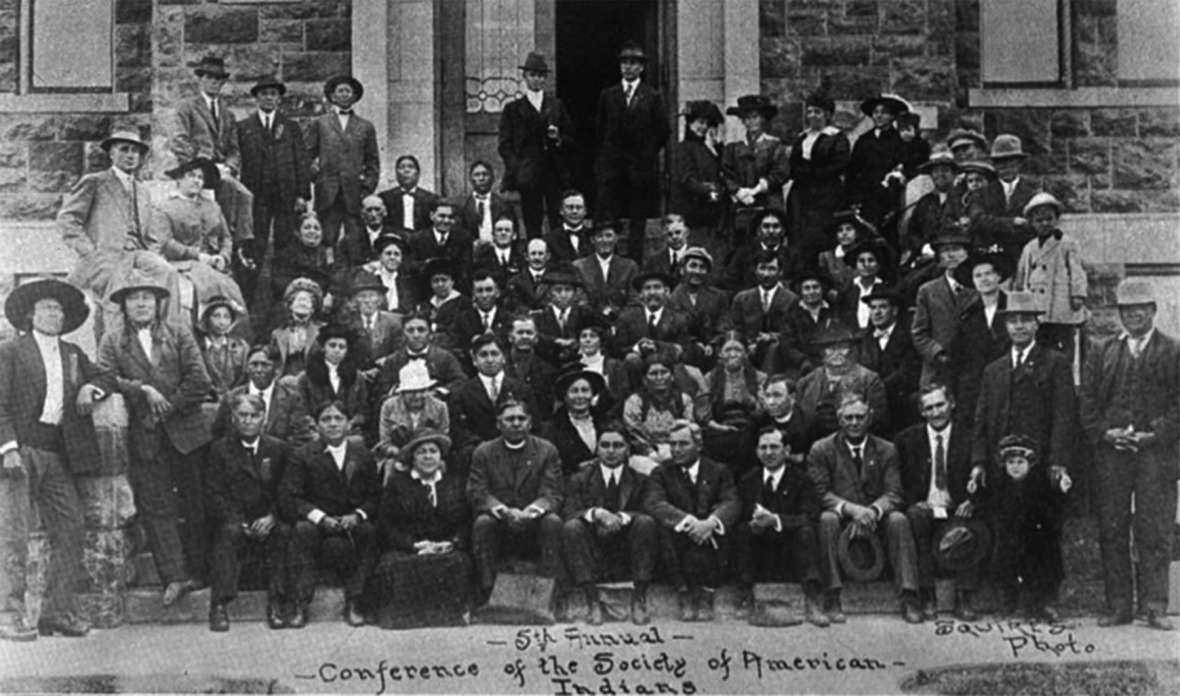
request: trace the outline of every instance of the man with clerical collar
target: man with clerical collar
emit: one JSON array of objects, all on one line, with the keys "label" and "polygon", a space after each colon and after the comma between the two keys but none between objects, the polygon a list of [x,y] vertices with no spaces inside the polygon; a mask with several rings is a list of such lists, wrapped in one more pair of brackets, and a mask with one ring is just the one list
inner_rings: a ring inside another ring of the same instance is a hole
[{"label": "man with clerical collar", "polygon": [[[83,511],[74,476],[101,472],[103,464],[91,414],[95,402],[116,389],[114,376],[92,364],[80,347],[60,337],[79,328],[90,313],[81,290],[55,279],[40,279],[20,284],[5,300],[5,314],[10,324],[24,333],[0,344],[0,452],[3,475],[20,484],[11,488],[22,493],[9,502],[14,513],[7,516],[14,528],[8,531],[18,547],[14,557],[19,560],[11,599],[24,600],[12,625],[0,629],[0,639],[31,642],[41,635],[85,636],[91,627],[82,616],[77,596],[88,577],[82,564],[84,540]],[[29,504],[34,503],[53,549],[47,589],[25,584],[24,559],[35,515]]]},{"label": "man with clerical collar", "polygon": [[545,239],[555,262],[570,262],[593,253],[594,247],[590,240],[591,230],[585,223],[587,212],[584,194],[576,190],[568,190],[562,194],[561,207],[561,225],[546,234]]},{"label": "man with clerical collar", "polygon": [[[746,473],[739,484],[742,512],[734,528],[740,591],[740,610],[747,614],[753,608],[753,586],[755,582],[783,582],[789,577],[797,578],[805,593],[806,621],[824,628],[831,622],[823,612],[823,589],[818,568],[818,551],[815,528],[820,512],[820,500],[814,485],[804,470],[789,465],[790,448],[779,429],[768,425],[756,435],[756,456],[761,466]],[[798,617],[791,617],[787,623],[800,623]]]},{"label": "man with clerical collar", "polygon": [[487,603],[504,555],[540,557],[542,575],[555,579],[559,585],[564,581],[565,570],[560,554],[562,519],[558,514],[563,502],[561,461],[556,447],[548,441],[530,434],[531,420],[529,409],[524,402],[509,398],[499,401],[495,413],[498,436],[483,442],[472,453],[466,491],[468,500],[475,513],[472,536],[480,604]]},{"label": "man with clerical collar", "polygon": [[652,579],[658,548],[658,528],[656,522],[643,508],[648,489],[648,480],[627,466],[630,453],[625,427],[618,421],[603,424],[598,430],[595,461],[571,476],[567,483],[564,507],[563,550],[572,583],[583,589],[587,605],[586,623],[597,626],[604,621],[596,583],[614,580],[631,580],[634,585],[629,616],[635,625],[646,625],[650,620],[647,605],[647,589]]},{"label": "man with clerical collar", "polygon": [[[805,414],[799,407],[796,400],[797,387],[795,380],[782,372],[768,377],[760,390],[759,396],[762,412],[755,416],[751,425],[755,432],[759,432],[766,427],[774,427],[783,433],[783,441],[787,448],[787,460],[790,465],[800,467],[806,465],[806,455],[812,443],[810,425]],[[756,458],[756,452],[752,449],[746,454],[750,460]]]},{"label": "man with clerical collar", "polygon": [[232,413],[231,404],[234,398],[241,394],[250,394],[261,398],[264,408],[262,432],[290,444],[299,445],[310,440],[312,433],[309,423],[308,408],[294,380],[278,380],[278,371],[282,356],[278,347],[272,344],[258,344],[250,347],[246,357],[246,368],[247,382],[232,389],[222,398],[212,426],[213,438],[221,438],[230,433]]}]

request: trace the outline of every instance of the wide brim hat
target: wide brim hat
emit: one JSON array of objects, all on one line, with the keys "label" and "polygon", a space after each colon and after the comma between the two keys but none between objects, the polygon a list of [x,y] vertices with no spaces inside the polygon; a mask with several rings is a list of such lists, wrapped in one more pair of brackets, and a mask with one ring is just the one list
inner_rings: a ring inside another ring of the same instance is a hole
[{"label": "wide brim hat", "polygon": [[962,226],[956,223],[948,223],[943,226],[939,233],[930,243],[931,247],[936,250],[941,246],[950,245],[959,245],[969,249],[971,245],[971,237]]},{"label": "wide brim hat", "polygon": [[1049,206],[1054,208],[1059,216],[1064,212],[1064,206],[1056,197],[1047,192],[1039,192],[1033,196],[1023,208],[1022,213],[1025,218],[1029,217],[1032,211],[1036,208],[1043,206]]},{"label": "wide brim hat", "polygon": [[858,241],[844,254],[843,261],[848,266],[855,269],[858,255],[866,251],[874,253],[880,266],[879,275],[886,275],[893,269],[894,256],[891,248],[883,239],[872,237]]},{"label": "wide brim hat", "polygon": [[348,344],[350,348],[356,345],[358,338],[357,330],[345,324],[337,323],[330,323],[321,327],[316,337],[316,342],[323,346],[329,340],[333,338],[343,338]]},{"label": "wide brim hat", "polygon": [[45,299],[56,299],[62,307],[64,316],[62,328],[62,334],[70,333],[80,327],[89,315],[90,311],[82,291],[66,282],[52,278],[40,278],[20,284],[11,292],[5,302],[5,315],[12,326],[22,331],[30,329],[29,315],[38,301]]},{"label": "wide brim hat", "polygon": [[194,68],[194,73],[198,76],[207,76],[225,79],[229,77],[230,73],[226,70],[224,60],[217,56],[208,55],[203,57],[200,61],[188,64],[188,66]]},{"label": "wide brim hat", "polygon": [[956,281],[968,288],[973,287],[972,276],[974,268],[981,264],[991,264],[999,276],[1001,282],[1011,277],[1015,270],[1015,262],[1009,255],[1004,253],[1000,247],[996,246],[983,249],[974,249],[967,258],[954,269],[953,274]]},{"label": "wide brim hat", "polygon": [[258,78],[249,91],[252,96],[256,97],[261,90],[268,88],[273,88],[278,90],[281,96],[286,94],[287,90],[286,84],[273,75],[266,75]]},{"label": "wide brim hat", "polygon": [[954,158],[953,154],[944,150],[932,153],[928,159],[917,168],[920,173],[928,173],[935,167],[943,166],[951,168],[953,171],[958,172],[960,168],[958,163]]},{"label": "wide brim hat", "polygon": [[899,308],[902,304],[901,294],[895,289],[885,285],[880,284],[873,287],[869,293],[861,297],[860,301],[866,305],[872,302],[873,300],[884,299],[889,301]]},{"label": "wide brim hat", "polygon": [[987,150],[987,142],[985,137],[977,131],[963,128],[958,128],[951,131],[947,138],[947,145],[948,149],[953,150],[958,146],[964,143],[964,141],[975,144],[982,150]]},{"label": "wide brim hat", "polygon": [[726,114],[736,116],[740,118],[749,113],[754,112],[760,113],[768,120],[774,117],[779,112],[778,108],[770,101],[769,97],[759,94],[745,95],[738,98],[736,106],[731,106],[726,109]]},{"label": "wide brim hat", "polygon": [[446,275],[454,279],[457,274],[455,265],[450,259],[443,257],[432,257],[424,263],[421,277],[428,285],[435,275]]},{"label": "wide brim hat", "polygon": [[444,458],[452,446],[452,440],[448,435],[433,429],[423,429],[416,432],[408,442],[401,447],[399,453],[404,463],[408,466],[412,465],[413,456],[418,447],[429,442],[434,442],[439,448]]},{"label": "wide brim hat", "polygon": [[241,307],[236,301],[224,296],[219,295],[211,298],[207,301],[201,311],[200,320],[201,325],[205,325],[211,312],[216,308],[223,307],[229,310],[232,316],[232,321],[237,321],[245,312],[245,308]]},{"label": "wide brim hat", "polygon": [[203,175],[203,189],[216,189],[220,182],[220,172],[217,166],[211,159],[204,157],[196,157],[188,161],[180,164],[164,173],[167,177],[178,180],[185,174],[190,171],[199,169]]},{"label": "wide brim hat", "polygon": [[113,130],[109,136],[100,142],[100,148],[109,152],[111,145],[117,142],[125,142],[136,146],[140,149],[141,153],[145,153],[150,150],[150,145],[142,139],[138,131],[127,128],[118,128]]},{"label": "wide brim hat", "polygon": [[846,223],[851,224],[858,230],[858,239],[863,240],[870,237],[875,237],[879,234],[877,228],[854,211],[845,209],[835,212],[829,220],[827,226],[828,231],[834,234],[835,230],[841,225]]},{"label": "wide brim hat", "polygon": [[349,292],[354,295],[365,290],[373,290],[384,295],[388,289],[377,275],[363,270],[354,274],[350,280],[349,287]]},{"label": "wide brim hat", "polygon": [[626,58],[647,62],[647,57],[644,48],[639,44],[633,41],[628,41],[623,44],[617,54],[616,59],[619,60]]},{"label": "wide brim hat", "polygon": [[546,74],[550,72],[545,56],[541,53],[534,51],[528,54],[523,64],[518,66],[520,70]]},{"label": "wide brim hat", "polygon": [[990,157],[993,161],[1009,159],[1022,159],[1028,156],[1023,150],[1021,140],[1018,136],[1010,134],[999,134],[995,139],[992,144],[990,152]]},{"label": "wide brim hat", "polygon": [[975,173],[981,174],[990,180],[995,180],[998,176],[996,169],[991,163],[979,160],[974,160],[961,163],[959,166],[959,171],[964,174]]},{"label": "wide brim hat", "polygon": [[832,321],[829,325],[822,329],[811,341],[812,345],[819,347],[834,345],[855,343],[858,339],[857,335],[847,326],[841,322],[837,321]]},{"label": "wide brim hat", "polygon": [[1024,291],[1014,291],[1007,294],[1005,307],[996,310],[997,316],[1002,316],[1020,314],[1042,315],[1047,312],[1041,305],[1033,293]]},{"label": "wide brim hat", "polygon": [[705,120],[709,125],[714,126],[720,125],[725,120],[719,108],[712,101],[705,100],[687,102],[684,110],[681,115],[685,118],[686,122],[690,123],[695,120]]},{"label": "wide brim hat", "polygon": [[818,266],[808,264],[800,270],[794,273],[791,284],[795,292],[799,293],[803,282],[807,280],[818,280],[821,284],[826,292],[834,287],[834,283],[832,277],[822,268]]},{"label": "wide brim hat", "polygon": [[379,256],[383,252],[385,248],[391,245],[397,245],[401,250],[404,256],[408,251],[408,244],[406,239],[397,233],[392,233],[386,232],[379,235],[374,241],[372,245],[375,254]]},{"label": "wide brim hat", "polygon": [[353,77],[349,75],[336,75],[331,77],[325,82],[323,91],[325,96],[330,98],[331,94],[338,85],[343,84],[347,84],[352,88],[355,95],[354,103],[360,101],[364,93],[363,85]]},{"label": "wide brim hat", "polygon": [[991,547],[991,534],[986,524],[979,520],[967,518],[955,518],[950,524],[946,525],[934,545],[933,551],[937,565],[947,572],[963,571],[979,565],[988,557]]},{"label": "wide brim hat", "polygon": [[1115,293],[1115,306],[1131,306],[1153,304],[1158,304],[1152,286],[1147,281],[1140,279],[1125,279],[1118,283]]},{"label": "wide brim hat", "polygon": [[592,391],[596,396],[606,390],[605,378],[601,374],[587,369],[580,363],[575,363],[566,367],[558,374],[553,383],[553,392],[560,399],[572,384],[579,379],[586,379],[589,383]]},{"label": "wide brim hat", "polygon": [[572,269],[564,268],[548,269],[541,277],[541,283],[550,285],[563,284],[569,285],[575,287],[581,287],[583,282],[579,274]]},{"label": "wide brim hat", "polygon": [[394,392],[401,393],[427,390],[437,385],[438,381],[430,376],[429,370],[424,364],[411,361],[401,368],[398,374],[398,382]]},{"label": "wide brim hat", "polygon": [[895,116],[912,110],[910,104],[903,99],[895,95],[887,94],[883,94],[865,100],[860,104],[860,109],[866,116],[871,116],[875,108],[879,105],[884,105],[890,108]]},{"label": "wide brim hat", "polygon": [[632,287],[637,291],[641,291],[645,283],[651,280],[658,280],[664,284],[667,288],[672,288],[675,284],[669,275],[660,271],[648,271],[637,274],[632,281]]},{"label": "wide brim hat", "polygon": [[852,535],[857,525],[849,524],[842,530],[837,543],[837,559],[844,574],[850,579],[861,582],[869,582],[877,580],[883,572],[886,560],[886,554],[879,538],[875,533]]},{"label": "wide brim hat", "polygon": [[686,263],[688,259],[693,258],[703,261],[708,267],[711,272],[714,266],[714,258],[706,248],[698,246],[693,246],[687,248],[682,256],[682,261]]},{"label": "wide brim hat", "polygon": [[161,300],[168,298],[170,294],[169,289],[159,280],[138,269],[132,269],[123,279],[120,285],[109,293],[108,300],[116,304],[121,304],[126,295],[132,291],[144,289],[152,291]]}]

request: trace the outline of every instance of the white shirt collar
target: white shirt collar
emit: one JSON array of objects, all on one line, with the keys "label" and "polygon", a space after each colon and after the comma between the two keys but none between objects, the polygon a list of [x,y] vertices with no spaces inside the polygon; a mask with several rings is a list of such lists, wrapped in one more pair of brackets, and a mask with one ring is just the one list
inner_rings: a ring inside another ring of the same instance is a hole
[{"label": "white shirt collar", "polygon": [[442,470],[436,470],[431,478],[425,478],[415,469],[410,469],[410,475],[412,479],[419,481],[425,484],[435,485],[440,482],[443,475]]},{"label": "white shirt collar", "polygon": [[260,438],[256,438],[251,444],[244,440],[240,440],[241,444],[243,448],[249,450],[253,454],[257,454]]},{"label": "white shirt collar", "polygon": [[[1146,346],[1153,336],[1155,332],[1155,328],[1154,326],[1138,339],[1141,341],[1140,346]],[[1134,338],[1128,332],[1124,331],[1119,335],[1119,339],[1128,343]]]},{"label": "white shirt collar", "polygon": [[689,479],[695,484],[698,477],[700,460],[699,458],[690,466],[683,469],[688,475]]},{"label": "white shirt collar", "polygon": [[622,78],[621,83],[625,93],[629,89],[633,91],[637,88],[640,81],[640,77],[630,81]]},{"label": "white shirt collar", "polygon": [[845,440],[850,452],[854,455],[859,451],[863,459],[868,439],[867,437],[859,443],[855,443]]},{"label": "white shirt collar", "polygon": [[116,167],[112,166],[110,170],[114,173],[118,180],[123,185],[125,189],[129,189],[134,181],[134,177],[131,175]]},{"label": "white shirt collar", "polygon": [[945,447],[951,435],[953,423],[948,423],[946,427],[940,431],[936,430],[928,424],[926,426],[927,437],[929,442],[934,444],[938,435],[942,435]]},{"label": "white shirt collar", "polygon": [[329,445],[325,445],[325,450],[333,459],[339,469],[343,469],[347,447],[347,439],[339,445],[335,447]]},{"label": "white shirt collar", "polygon": [[600,463],[600,472],[603,478],[604,484],[609,485],[612,478],[614,478],[617,483],[621,485],[622,465],[613,469],[606,466]]},{"label": "white shirt collar", "polygon": [[30,332],[42,352],[59,352],[59,337],[47,335],[35,329]]},{"label": "white shirt collar", "polygon": [[786,467],[785,464],[773,472],[763,469],[763,477],[762,475],[764,486],[769,477],[773,489],[777,490],[785,471]]},{"label": "white shirt collar", "polygon": [[260,390],[255,386],[253,382],[248,382],[248,394],[260,396],[268,405],[274,389],[275,384],[277,380],[272,380],[265,390]]},{"label": "white shirt collar", "polygon": [[1014,346],[1012,348],[1010,352],[1011,362],[1016,363],[1027,361],[1029,353],[1036,344],[1035,339],[1022,350]]},{"label": "white shirt collar", "polygon": [[646,318],[650,324],[653,320],[656,324],[661,320],[664,307],[661,307],[656,310],[651,310],[645,307],[644,309]]}]

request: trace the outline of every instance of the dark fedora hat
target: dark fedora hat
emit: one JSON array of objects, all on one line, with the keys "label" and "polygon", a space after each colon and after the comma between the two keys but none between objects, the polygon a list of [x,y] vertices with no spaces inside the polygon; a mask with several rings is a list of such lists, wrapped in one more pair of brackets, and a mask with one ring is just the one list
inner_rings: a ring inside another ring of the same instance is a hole
[{"label": "dark fedora hat", "polygon": [[963,226],[956,222],[948,222],[942,226],[935,238],[930,243],[931,247],[937,250],[940,246],[953,245],[963,246],[965,248],[970,248],[971,244],[971,237],[966,231]]},{"label": "dark fedora hat", "polygon": [[838,321],[832,321],[812,339],[812,344],[819,347],[842,344],[850,344],[855,342],[859,339],[854,332],[847,326],[843,323]]},{"label": "dark fedora hat", "polygon": [[879,538],[875,533],[861,534],[853,538],[853,531],[857,526],[848,523],[843,529],[838,539],[837,548],[837,558],[843,573],[850,579],[861,582],[871,582],[879,578],[883,571],[886,559],[886,555]]},{"label": "dark fedora hat", "polygon": [[546,270],[541,279],[541,283],[550,285],[563,284],[575,287],[581,287],[583,282],[579,274],[569,267],[559,267]]},{"label": "dark fedora hat", "polygon": [[865,100],[861,103],[860,108],[863,113],[870,116],[878,105],[882,105],[886,107],[896,116],[910,111],[911,107],[906,101],[896,95],[888,94],[883,94]]},{"label": "dark fedora hat", "polygon": [[66,282],[52,278],[38,278],[17,286],[9,295],[5,302],[5,314],[10,324],[18,330],[27,331],[31,329],[29,315],[38,301],[46,299],[56,299],[61,306],[64,316],[62,328],[62,334],[71,333],[84,323],[90,311],[82,291]]},{"label": "dark fedora hat", "polygon": [[961,163],[958,170],[963,174],[974,173],[980,174],[989,180],[995,180],[998,175],[994,166],[989,162],[981,160],[974,160]]},{"label": "dark fedora hat", "polygon": [[180,164],[164,173],[169,177],[178,180],[191,170],[201,170],[204,179],[203,188],[208,189],[216,189],[220,182],[220,172],[217,166],[211,159],[204,157],[195,157],[185,162]]},{"label": "dark fedora hat", "polygon": [[633,278],[632,283],[633,288],[637,291],[641,291],[645,283],[651,280],[658,280],[664,284],[667,288],[672,288],[674,283],[668,274],[658,271],[648,271],[639,273]]},{"label": "dark fedora hat", "polygon": [[224,60],[221,57],[212,55],[205,55],[200,61],[187,64],[194,69],[194,73],[198,76],[205,76],[216,77],[224,79],[229,77],[230,73],[226,69]]},{"label": "dark fedora hat", "polygon": [[353,77],[349,75],[336,75],[327,79],[324,85],[324,93],[325,97],[330,97],[335,88],[341,84],[347,84],[352,88],[355,95],[354,103],[360,101],[364,93],[363,85]]},{"label": "dark fedora hat", "polygon": [[948,167],[953,171],[958,172],[959,166],[952,153],[947,150],[938,150],[931,153],[926,162],[918,166],[918,171],[922,173],[929,173],[933,168],[941,166]]},{"label": "dark fedora hat", "polygon": [[880,284],[873,287],[871,292],[859,298],[861,302],[868,304],[875,300],[883,299],[889,301],[897,307],[901,306],[902,302],[900,293],[895,289],[885,285]]},{"label": "dark fedora hat", "polygon": [[555,379],[553,385],[553,393],[560,399],[572,384],[579,379],[587,380],[594,395],[602,393],[607,387],[603,375],[587,369],[580,362],[565,366]]},{"label": "dark fedora hat", "polygon": [[768,120],[774,117],[778,112],[778,108],[771,103],[769,97],[759,94],[751,94],[738,97],[736,106],[732,106],[726,109],[726,114],[741,117],[751,112],[756,112],[760,113]]},{"label": "dark fedora hat", "polygon": [[388,289],[376,274],[363,270],[359,270],[351,277],[349,285],[349,292],[354,295],[365,290],[373,290],[382,294],[386,293]]},{"label": "dark fedora hat", "polygon": [[527,71],[545,74],[550,72],[545,56],[541,52],[531,51],[527,56],[523,64],[518,67],[523,71]]},{"label": "dark fedora hat", "polygon": [[989,247],[977,248],[971,251],[968,257],[954,269],[953,274],[956,281],[968,288],[973,287],[972,275],[975,268],[982,264],[991,264],[1000,278],[1001,282],[1011,277],[1015,270],[1015,261],[997,245]]},{"label": "dark fedora hat", "polygon": [[647,62],[647,57],[644,48],[637,42],[628,40],[622,44],[617,55],[617,60],[629,59]]},{"label": "dark fedora hat", "polygon": [[713,102],[706,100],[688,101],[682,114],[687,124],[695,120],[703,120],[711,126],[716,126],[721,124],[725,120],[719,108]]},{"label": "dark fedora hat", "polygon": [[121,280],[119,284],[108,294],[108,300],[116,304],[121,304],[126,295],[135,290],[148,290],[153,292],[161,302],[169,297],[170,291],[160,280],[138,268],[132,268]]},{"label": "dark fedora hat", "polygon": [[934,546],[934,556],[939,567],[948,572],[958,572],[977,566],[988,557],[991,546],[991,534],[986,524],[980,520],[968,518],[955,518],[951,523],[945,526]]},{"label": "dark fedora hat", "polygon": [[262,76],[258,78],[250,90],[250,94],[256,97],[261,90],[268,88],[273,88],[278,90],[281,96],[286,94],[287,88],[285,84],[279,79],[274,74]]}]

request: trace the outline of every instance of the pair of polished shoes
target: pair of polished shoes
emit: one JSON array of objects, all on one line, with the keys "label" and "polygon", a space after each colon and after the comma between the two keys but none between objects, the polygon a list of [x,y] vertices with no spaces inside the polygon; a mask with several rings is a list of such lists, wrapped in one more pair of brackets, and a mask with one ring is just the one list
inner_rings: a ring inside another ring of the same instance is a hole
[{"label": "pair of polished shoes", "polygon": [[50,618],[43,618],[35,628],[30,627],[23,618],[18,618],[12,625],[0,628],[0,639],[19,642],[28,642],[35,641],[39,636],[46,636],[59,635],[67,637],[83,637],[89,634],[91,627],[87,621],[71,614],[64,614]]},{"label": "pair of polished shoes", "polygon": [[[266,616],[266,623],[270,629],[275,630],[286,628],[302,629],[308,624],[308,610],[306,604],[296,603],[289,615],[284,613],[280,604],[276,602],[270,602],[267,607]],[[210,630],[216,632],[225,632],[229,630],[229,620],[226,602],[211,604],[209,619]],[[351,626],[358,627],[365,624],[366,620],[363,614],[359,609],[355,600],[348,600],[344,614],[346,622]]]},{"label": "pair of polished shoes", "polygon": [[682,588],[679,592],[679,606],[680,620],[686,622],[712,622],[715,618],[715,599],[716,591],[712,588],[696,587],[694,588]]}]

